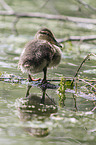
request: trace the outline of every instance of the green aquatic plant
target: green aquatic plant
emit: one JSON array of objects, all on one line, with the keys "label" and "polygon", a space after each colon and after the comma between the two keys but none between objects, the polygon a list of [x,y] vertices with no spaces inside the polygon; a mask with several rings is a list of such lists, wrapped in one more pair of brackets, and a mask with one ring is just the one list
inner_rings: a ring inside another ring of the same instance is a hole
[{"label": "green aquatic plant", "polygon": [[59,100],[59,106],[63,107],[64,105],[65,107],[65,103],[66,97],[65,95],[66,91],[65,93],[66,89],[70,88],[68,89],[72,89],[73,87],[73,85],[71,85],[71,80],[67,80],[66,78],[62,78],[59,85],[58,91],[59,93],[58,92]]},{"label": "green aquatic plant", "polygon": [[[96,99],[96,80],[89,80],[85,78],[82,79],[78,77],[78,78],[74,80],[74,84],[73,85],[71,80],[67,80],[64,78],[61,79],[58,90],[59,101],[59,105],[60,107],[64,107],[65,105],[66,95],[67,97],[66,93],[68,92],[70,92],[76,97],[73,97],[74,101],[76,101],[76,98],[79,97],[86,98],[84,99],[90,100],[94,102]],[[75,104],[75,108],[77,111],[77,108]]]},{"label": "green aquatic plant", "polygon": [[58,97],[59,95],[59,106],[63,106],[61,105],[65,106],[65,103],[64,103],[66,99],[65,94],[66,87],[65,82],[66,81],[63,77],[60,82],[60,86],[58,90],[59,92]]},{"label": "green aquatic plant", "polygon": [[[93,53],[91,53],[87,55],[83,60],[75,73],[75,74],[72,80],[67,80],[64,78],[62,78],[59,85],[60,85],[59,90],[58,88],[59,95],[58,93],[59,97],[59,105],[61,106],[65,106],[66,95],[65,94],[67,89],[71,90],[71,89],[75,90],[73,92],[75,93],[72,93],[76,96],[85,98],[90,100],[94,100],[92,101],[96,100],[96,80],[91,80],[84,78],[83,79],[79,77],[78,76],[80,70],[86,61],[87,60],[91,57],[89,56],[95,56],[96,58],[96,55]],[[74,85],[74,89],[73,87]]]}]

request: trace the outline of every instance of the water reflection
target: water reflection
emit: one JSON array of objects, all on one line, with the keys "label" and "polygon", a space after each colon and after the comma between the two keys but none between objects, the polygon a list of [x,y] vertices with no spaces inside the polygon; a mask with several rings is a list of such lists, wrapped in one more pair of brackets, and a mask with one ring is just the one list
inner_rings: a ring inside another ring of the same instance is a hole
[{"label": "water reflection", "polygon": [[[24,121],[23,122],[36,120],[37,121],[41,121],[41,124],[43,124],[44,120],[50,116],[52,114],[57,112],[57,107],[55,101],[51,98],[50,98],[46,92],[46,88],[45,87],[41,87],[42,93],[41,97],[39,94],[30,93],[30,89],[33,87],[29,85],[28,86],[26,94],[26,97],[22,99],[21,99],[19,107],[18,106],[20,120]],[[47,136],[50,132],[48,127],[43,125],[41,125],[37,123],[34,128],[34,124],[33,127],[25,127],[24,130],[25,130],[31,135],[33,135],[39,137]]]}]

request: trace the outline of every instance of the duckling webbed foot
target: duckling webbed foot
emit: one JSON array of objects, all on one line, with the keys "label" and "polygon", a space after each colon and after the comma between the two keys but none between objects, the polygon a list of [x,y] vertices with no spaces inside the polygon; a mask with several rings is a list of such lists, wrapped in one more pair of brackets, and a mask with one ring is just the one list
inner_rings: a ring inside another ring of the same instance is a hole
[{"label": "duckling webbed foot", "polygon": [[43,79],[40,86],[42,89],[43,90],[45,90],[49,88],[52,89],[56,89],[58,87],[56,85],[52,84],[48,81]]},{"label": "duckling webbed foot", "polygon": [[28,74],[28,80],[29,82],[34,81],[40,81],[41,79],[42,78],[38,78],[36,79],[32,78],[30,74]]},{"label": "duckling webbed foot", "polygon": [[46,84],[49,83],[47,80],[43,79],[42,82],[42,84]]}]

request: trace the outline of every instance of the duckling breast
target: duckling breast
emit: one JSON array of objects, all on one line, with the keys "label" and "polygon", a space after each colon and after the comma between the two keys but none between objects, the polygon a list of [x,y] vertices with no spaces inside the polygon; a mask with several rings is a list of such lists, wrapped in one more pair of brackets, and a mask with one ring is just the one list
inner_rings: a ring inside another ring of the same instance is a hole
[{"label": "duckling breast", "polygon": [[57,46],[53,45],[54,51],[54,56],[53,54],[52,60],[49,66],[49,67],[53,67],[59,64],[61,60],[61,56],[62,54],[61,49]]}]

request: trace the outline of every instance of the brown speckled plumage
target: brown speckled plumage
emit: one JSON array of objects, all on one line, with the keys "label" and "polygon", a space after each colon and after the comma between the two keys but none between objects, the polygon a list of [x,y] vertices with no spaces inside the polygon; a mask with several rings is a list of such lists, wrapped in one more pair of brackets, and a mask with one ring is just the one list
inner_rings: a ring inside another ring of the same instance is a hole
[{"label": "brown speckled plumage", "polygon": [[24,49],[22,53],[21,54],[19,62],[19,66],[23,72],[27,72],[30,76],[32,73],[36,73],[40,72],[45,71],[44,74],[44,81],[46,78],[45,74],[46,76],[47,67],[51,67],[55,66],[60,63],[61,57],[61,52],[59,47],[61,47],[61,46],[55,39],[51,31],[46,28],[39,30],[36,34],[34,40],[31,41],[26,44]]}]

